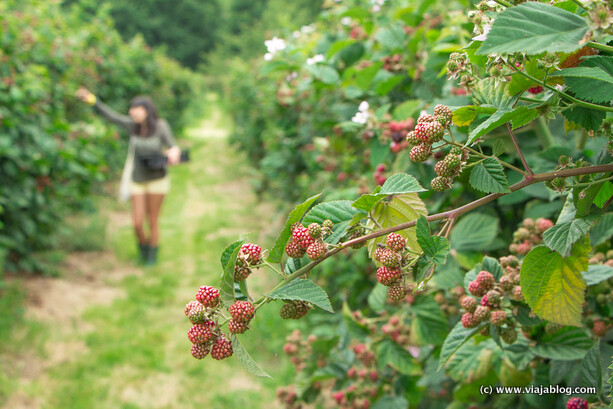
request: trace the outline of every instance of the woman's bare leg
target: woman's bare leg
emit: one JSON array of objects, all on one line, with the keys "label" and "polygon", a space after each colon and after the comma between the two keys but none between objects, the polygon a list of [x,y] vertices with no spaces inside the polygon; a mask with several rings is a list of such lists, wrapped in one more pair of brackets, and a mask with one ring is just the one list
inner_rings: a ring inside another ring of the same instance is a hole
[{"label": "woman's bare leg", "polygon": [[146,194],[146,205],[149,224],[150,230],[150,239],[149,244],[153,247],[157,247],[159,238],[159,227],[158,222],[162,204],[165,196],[164,194]]},{"label": "woman's bare leg", "polygon": [[144,229],[144,221],[146,209],[146,200],[144,194],[139,194],[137,195],[132,195],[131,199],[132,209],[132,220],[135,233],[138,240],[139,244],[149,244]]}]

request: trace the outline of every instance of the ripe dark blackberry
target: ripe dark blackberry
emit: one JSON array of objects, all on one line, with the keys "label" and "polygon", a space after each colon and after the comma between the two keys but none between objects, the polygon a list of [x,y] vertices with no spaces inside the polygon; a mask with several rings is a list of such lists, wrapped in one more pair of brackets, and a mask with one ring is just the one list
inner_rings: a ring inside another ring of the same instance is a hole
[{"label": "ripe dark blackberry", "polygon": [[244,256],[247,262],[251,265],[257,264],[259,262],[261,255],[261,248],[257,245],[251,243],[247,243],[242,245],[239,253]]},{"label": "ripe dark blackberry", "polygon": [[233,319],[238,322],[248,323],[253,317],[255,313],[254,307],[252,303],[248,301],[241,301],[237,301],[228,308],[228,310]]},{"label": "ripe dark blackberry", "polygon": [[505,312],[501,310],[495,310],[491,312],[490,317],[490,322],[494,325],[499,327],[503,325],[506,321],[507,317]]},{"label": "ripe dark blackberry", "polygon": [[588,409],[588,405],[587,401],[581,398],[577,397],[571,397],[567,402],[567,406],[566,404],[567,409]]},{"label": "ripe dark blackberry", "polygon": [[477,327],[478,323],[474,318],[473,314],[472,314],[468,312],[461,317],[461,322],[464,328],[472,328]]},{"label": "ripe dark blackberry", "polygon": [[398,267],[401,261],[401,256],[397,253],[388,248],[383,248],[378,253],[378,260],[383,266],[391,268]]},{"label": "ripe dark blackberry", "polygon": [[230,357],[233,353],[232,345],[230,340],[228,340],[222,335],[216,339],[211,348],[211,357],[217,360],[221,360]]},{"label": "ripe dark blackberry", "polygon": [[477,281],[481,287],[487,291],[488,290],[492,289],[494,287],[495,281],[494,277],[490,272],[486,271],[480,271],[477,275],[475,281]]},{"label": "ripe dark blackberry", "polygon": [[393,284],[399,280],[402,275],[402,271],[398,268],[390,268],[383,266],[378,269],[376,273],[377,279],[382,285],[389,286]]},{"label": "ripe dark blackberry", "polygon": [[285,250],[288,256],[292,258],[299,258],[303,257],[306,252],[306,249],[301,248],[295,240],[290,240],[286,246]]},{"label": "ripe dark blackberry", "polygon": [[324,256],[326,252],[326,247],[322,240],[317,240],[309,246],[306,250],[307,255],[309,259],[314,260],[320,259]]},{"label": "ripe dark blackberry", "polygon": [[294,230],[292,234],[293,239],[299,247],[305,250],[315,241],[308,233],[308,229],[302,226],[297,226]]},{"label": "ripe dark blackberry", "polygon": [[429,158],[431,151],[431,145],[423,144],[425,143],[421,143],[411,148],[409,155],[411,160],[415,162],[423,162]]},{"label": "ripe dark blackberry", "polygon": [[191,353],[194,358],[198,359],[202,359],[206,357],[210,351],[210,346],[206,343],[202,343],[200,344],[193,344],[191,348]]},{"label": "ripe dark blackberry", "polygon": [[386,238],[386,244],[388,248],[395,252],[400,252],[404,251],[406,243],[406,239],[401,235],[396,233],[390,233]]},{"label": "ripe dark blackberry", "polygon": [[314,239],[320,238],[322,234],[322,227],[317,223],[311,223],[307,228],[309,235]]},{"label": "ripe dark blackberry", "polygon": [[460,303],[462,307],[462,308],[468,312],[473,313],[477,307],[478,305],[477,300],[472,297],[468,296],[464,296],[460,299]]},{"label": "ripe dark blackberry", "polygon": [[281,308],[280,313],[281,318],[286,319],[299,319],[303,317],[309,310],[312,307],[306,302],[298,300],[291,300],[285,302]]},{"label": "ripe dark blackberry", "polygon": [[388,291],[388,298],[392,301],[397,302],[402,300],[406,297],[407,293],[407,290],[405,285],[401,280],[389,286]]},{"label": "ripe dark blackberry", "polygon": [[490,316],[490,310],[488,307],[482,306],[477,306],[473,315],[476,322],[479,323],[483,322],[488,320]]},{"label": "ripe dark blackberry", "polygon": [[445,125],[450,123],[452,119],[452,112],[450,108],[444,105],[440,104],[439,104],[434,107],[434,117],[438,119],[442,119],[442,124]]},{"label": "ripe dark blackberry", "polygon": [[201,286],[198,291],[196,295],[196,300],[206,307],[213,308],[217,306],[219,302],[219,292],[216,288],[209,286]]},{"label": "ripe dark blackberry", "polygon": [[241,334],[245,332],[248,328],[247,324],[248,323],[235,321],[234,319],[230,319],[228,322],[228,329],[230,333],[237,334]]},{"label": "ripe dark blackberry", "polygon": [[513,344],[517,339],[517,333],[514,327],[507,327],[500,332],[500,337],[502,341],[509,345]]},{"label": "ripe dark blackberry", "polygon": [[200,344],[208,341],[213,338],[213,330],[215,323],[211,321],[206,321],[201,324],[194,324],[188,331],[188,338],[192,343],[196,344]]},{"label": "ripe dark blackberry", "polygon": [[476,280],[470,282],[468,287],[468,291],[473,295],[479,297],[483,296],[486,292],[488,290],[484,289]]},{"label": "ripe dark blackberry", "polygon": [[452,187],[453,183],[453,179],[449,177],[444,177],[438,176],[434,178],[433,178],[431,182],[431,186],[433,191],[444,191]]},{"label": "ripe dark blackberry", "polygon": [[193,323],[191,324],[203,323],[204,321],[205,314],[206,308],[201,304],[196,302],[196,306],[195,304],[189,311],[187,315],[188,319]]}]

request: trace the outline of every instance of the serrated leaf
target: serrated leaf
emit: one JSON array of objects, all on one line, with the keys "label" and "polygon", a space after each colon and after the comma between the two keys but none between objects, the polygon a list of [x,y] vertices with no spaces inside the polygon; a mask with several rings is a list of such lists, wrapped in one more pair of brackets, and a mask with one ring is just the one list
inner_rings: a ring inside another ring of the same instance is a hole
[{"label": "serrated leaf", "polygon": [[511,110],[514,100],[508,92],[508,83],[501,83],[497,84],[492,78],[486,78],[477,82],[473,90],[472,95],[473,101],[482,106],[483,105],[496,108],[500,110]]},{"label": "serrated leaf", "polygon": [[387,299],[388,287],[384,286],[379,283],[377,283],[373,288],[369,295],[367,300],[370,308],[377,314],[384,312]]},{"label": "serrated leaf", "polygon": [[224,257],[222,254],[222,265],[226,258],[226,262],[221,279],[219,291],[220,291],[220,299],[225,306],[229,306],[233,304],[235,300],[234,271],[236,261],[242,242],[238,241],[228,246],[226,250],[233,249],[229,257]]},{"label": "serrated leaf", "polygon": [[559,8],[542,3],[534,2],[527,2],[514,7],[510,7],[498,14],[486,39],[477,53],[483,55],[494,53],[509,53],[520,52],[532,55],[548,52],[571,52],[583,47],[582,40],[588,28],[584,18]]},{"label": "serrated leaf", "polygon": [[377,41],[387,48],[392,49],[399,49],[404,47],[404,43],[407,38],[403,28],[399,25],[390,25],[392,26],[383,27],[378,30],[374,37]]},{"label": "serrated leaf", "polygon": [[464,344],[459,348],[449,361],[446,367],[446,371],[453,380],[471,383],[486,376],[492,368],[492,360],[494,353],[494,349],[500,351],[491,338],[478,344]]},{"label": "serrated leaf", "polygon": [[602,366],[600,358],[600,342],[596,342],[581,361],[580,372],[580,378],[582,386],[591,387],[595,387],[597,392],[595,395],[600,395],[603,387]]},{"label": "serrated leaf", "polygon": [[544,358],[564,360],[583,359],[592,346],[592,342],[590,338],[582,328],[572,328],[568,327],[560,330],[553,334],[544,336],[536,345],[532,347],[532,352],[537,355]]},{"label": "serrated leaf", "polygon": [[480,114],[492,114],[496,112],[496,108],[490,107],[478,106],[472,105],[468,105],[460,108],[453,111],[452,121],[455,126],[462,127],[467,126]]},{"label": "serrated leaf", "polygon": [[572,221],[554,225],[543,233],[543,243],[552,250],[553,250],[559,253],[564,257],[569,256],[573,244],[586,235],[596,222],[598,220],[590,219],[575,219]]},{"label": "serrated leaf", "polygon": [[426,191],[419,183],[416,178],[408,174],[404,173],[398,173],[389,177],[383,185],[380,190],[380,194],[390,195],[397,194],[416,193]]},{"label": "serrated leaf", "polygon": [[366,212],[370,212],[375,205],[384,198],[388,195],[372,194],[365,194],[352,203],[352,206],[359,210],[365,211]]},{"label": "serrated leaf", "polygon": [[613,235],[613,213],[605,213],[601,218],[599,223],[591,230],[590,237],[593,245],[596,246],[601,244],[610,239]]},{"label": "serrated leaf", "polygon": [[320,224],[327,219],[331,220],[335,224],[345,221],[350,221],[358,211],[351,206],[352,202],[348,200],[341,200],[337,201],[324,202],[313,207],[303,218],[303,224],[307,225],[311,223],[318,223]]},{"label": "serrated leaf", "polygon": [[315,201],[321,196],[321,193],[311,197],[301,204],[296,207],[289,215],[282,232],[275,242],[272,249],[270,251],[267,261],[271,263],[279,263],[282,259],[285,247],[291,235],[291,225],[296,222],[300,221],[304,215]]},{"label": "serrated leaf", "polygon": [[424,256],[427,261],[437,265],[441,265],[445,263],[449,249],[449,242],[445,237],[431,236],[429,224],[424,216],[420,216],[417,222],[416,229],[417,240],[419,245],[424,252]]},{"label": "serrated leaf", "polygon": [[509,184],[505,173],[500,162],[492,158],[487,158],[476,164],[471,171],[469,180],[472,187],[484,193],[510,193]]},{"label": "serrated leaf", "polygon": [[296,300],[307,301],[329,312],[333,313],[334,311],[330,303],[327,293],[313,281],[306,279],[296,279],[268,295],[269,298],[274,299]]},{"label": "serrated leaf", "polygon": [[583,277],[587,285],[589,286],[598,284],[612,277],[613,277],[613,267],[608,266],[603,264],[588,265],[587,271],[582,272]]},{"label": "serrated leaf", "polygon": [[609,182],[605,182],[602,186],[595,198],[594,197],[593,203],[600,208],[603,208],[606,202],[613,197],[613,183]]},{"label": "serrated leaf", "polygon": [[[377,224],[376,226],[372,221],[367,222],[367,227],[371,229],[387,228],[411,221],[415,220],[421,215],[427,215],[427,210],[423,202],[416,193],[410,193],[408,194],[398,195],[388,202],[378,202],[373,208],[371,212],[371,216]],[[419,246],[417,242],[415,227],[395,232],[401,235],[407,240],[407,246],[415,251],[419,251]],[[370,256],[376,247],[377,243],[383,243],[386,239],[385,235],[368,241],[368,246]]]},{"label": "serrated leaf", "polygon": [[439,304],[435,302],[433,297],[427,297],[421,299],[413,305],[410,311],[414,316],[411,322],[411,333],[415,335],[415,339],[421,345],[440,345],[444,340],[448,332],[448,323],[447,319],[443,313]]},{"label": "serrated leaf", "polygon": [[566,109],[562,111],[562,115],[569,121],[589,131],[590,130],[597,131],[601,125],[606,116],[606,112],[598,110],[575,105],[570,109]]},{"label": "serrated leaf", "polygon": [[264,371],[253,359],[244,348],[235,334],[231,334],[230,338],[232,343],[233,354],[239,361],[245,370],[251,374],[256,376],[263,377],[271,378],[271,376]]},{"label": "serrated leaf", "polygon": [[545,246],[536,247],[527,254],[521,266],[520,281],[524,298],[535,314],[544,319],[563,325],[581,326],[581,314],[586,284],[581,274],[588,266],[588,254],[590,250],[589,240],[586,238],[575,243],[569,257],[563,258],[559,253],[552,251]]},{"label": "serrated leaf", "polygon": [[481,329],[480,327],[472,328],[465,328],[459,321],[452,329],[446,338],[441,349],[438,368],[440,370],[447,362],[454,353],[466,342]]},{"label": "serrated leaf", "polygon": [[405,409],[409,407],[409,403],[404,396],[394,396],[384,395],[379,398],[373,405],[371,409]]},{"label": "serrated leaf", "polygon": [[407,118],[415,116],[419,112],[423,105],[423,101],[419,99],[410,99],[412,100],[407,100],[402,103],[395,108],[393,112],[394,119],[401,121],[406,120]]},{"label": "serrated leaf", "polygon": [[493,114],[493,115],[470,132],[466,145],[470,144],[480,137],[506,123],[510,121],[513,129],[523,126],[530,122],[539,116],[539,112],[535,109],[531,109],[524,106],[520,106],[511,110],[505,109],[500,109]]},{"label": "serrated leaf", "polygon": [[497,237],[498,231],[498,219],[489,215],[477,213],[472,213],[460,219],[451,231],[450,236],[450,247],[458,251],[479,251],[486,247]]},{"label": "serrated leaf", "polygon": [[397,344],[388,339],[385,339],[377,345],[376,350],[377,364],[380,369],[384,368],[388,365],[400,372],[406,375],[416,375],[421,372],[421,368],[409,352]]},{"label": "serrated leaf", "polygon": [[244,241],[240,240],[242,241],[237,241],[227,246],[222,253],[221,260],[222,270],[225,270],[229,262],[231,262],[233,252],[234,253],[235,248],[240,248],[244,242]]},{"label": "serrated leaf", "polygon": [[555,75],[560,75],[565,76],[567,85],[577,98],[593,102],[598,102],[602,103],[609,102],[613,99],[613,77],[610,72],[613,72],[613,58],[600,56],[594,57],[584,57],[579,67],[567,69],[555,72]]},{"label": "serrated leaf", "polygon": [[377,62],[369,66],[358,71],[355,75],[355,85],[364,91],[368,90],[373,80],[382,67],[384,62]]}]

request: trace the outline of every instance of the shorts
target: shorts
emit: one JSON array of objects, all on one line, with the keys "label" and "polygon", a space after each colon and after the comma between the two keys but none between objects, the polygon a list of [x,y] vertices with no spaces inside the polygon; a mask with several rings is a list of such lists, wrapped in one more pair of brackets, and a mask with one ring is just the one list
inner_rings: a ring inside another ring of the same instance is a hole
[{"label": "shorts", "polygon": [[168,176],[150,181],[141,182],[137,182],[131,181],[130,188],[130,195],[153,194],[168,194],[170,187],[170,181]]}]

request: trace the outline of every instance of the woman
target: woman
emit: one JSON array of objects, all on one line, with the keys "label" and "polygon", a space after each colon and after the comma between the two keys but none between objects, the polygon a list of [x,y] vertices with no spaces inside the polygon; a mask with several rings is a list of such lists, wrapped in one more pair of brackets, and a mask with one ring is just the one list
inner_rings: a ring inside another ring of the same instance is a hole
[{"label": "woman", "polygon": [[[95,111],[108,120],[124,128],[130,136],[130,150],[134,156],[130,187],[130,194],[132,206],[132,217],[134,229],[138,242],[140,257],[143,262],[148,265],[154,264],[157,258],[159,234],[158,220],[163,200],[169,190],[170,182],[163,162],[173,165],[179,163],[181,151],[175,144],[171,129],[165,120],[158,118],[157,111],[151,100],[147,97],[136,97],[130,103],[129,116],[121,115],[105,104],[98,100],[94,94],[84,87],[80,87],[76,94],[78,98],[94,107]],[[149,236],[146,235],[144,226],[145,216],[149,224]]]}]

